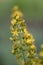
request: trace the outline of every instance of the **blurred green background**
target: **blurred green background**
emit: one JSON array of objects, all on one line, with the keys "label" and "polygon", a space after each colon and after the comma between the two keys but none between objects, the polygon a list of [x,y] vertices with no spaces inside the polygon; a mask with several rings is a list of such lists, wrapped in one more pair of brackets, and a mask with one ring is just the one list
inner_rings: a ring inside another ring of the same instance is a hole
[{"label": "blurred green background", "polygon": [[39,50],[41,44],[43,44],[43,0],[0,0],[0,65],[18,65],[15,57],[11,52],[12,46],[13,45],[11,41],[9,39],[10,35],[11,37],[10,30],[10,19],[11,21],[10,17],[12,9],[15,5],[19,6],[20,10],[23,12],[25,20],[26,20],[26,23],[29,31],[31,32],[35,39],[35,43],[37,47],[39,53],[40,48]]}]

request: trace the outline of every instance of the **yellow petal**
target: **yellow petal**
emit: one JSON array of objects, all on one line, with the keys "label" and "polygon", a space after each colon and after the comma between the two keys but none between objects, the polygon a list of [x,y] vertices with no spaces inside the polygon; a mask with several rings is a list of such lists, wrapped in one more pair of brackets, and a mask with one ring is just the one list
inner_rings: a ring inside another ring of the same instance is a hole
[{"label": "yellow petal", "polygon": [[12,19],[11,23],[13,26],[16,22],[16,20],[14,19]]}]

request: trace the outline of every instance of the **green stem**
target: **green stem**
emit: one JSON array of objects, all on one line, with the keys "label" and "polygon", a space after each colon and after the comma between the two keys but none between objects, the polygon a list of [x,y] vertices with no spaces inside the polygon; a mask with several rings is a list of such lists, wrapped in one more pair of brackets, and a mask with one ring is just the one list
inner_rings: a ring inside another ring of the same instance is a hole
[{"label": "green stem", "polygon": [[[22,39],[21,32],[20,29],[18,35],[20,40],[21,46],[22,44]],[[26,57],[25,59],[24,51],[22,49],[23,58],[26,63]],[[19,30],[20,25],[19,27],[19,24],[17,26]],[[25,63],[25,65],[26,65],[26,64]]]}]

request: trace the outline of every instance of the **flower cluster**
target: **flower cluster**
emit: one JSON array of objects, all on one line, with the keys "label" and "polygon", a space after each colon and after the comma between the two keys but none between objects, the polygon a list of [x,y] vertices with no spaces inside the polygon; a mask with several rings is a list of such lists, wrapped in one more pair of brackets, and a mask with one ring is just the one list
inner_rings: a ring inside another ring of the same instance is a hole
[{"label": "flower cluster", "polygon": [[[12,16],[10,29],[11,31],[12,37],[10,37],[10,40],[14,41],[13,42],[12,51],[13,55],[14,53],[16,57],[18,62],[19,62],[20,65],[43,65],[43,44],[41,47],[41,51],[39,55],[37,52],[37,51],[36,47],[34,43],[35,39],[34,38],[30,32],[28,32],[25,22],[26,21],[22,18],[23,16],[23,15],[17,6],[13,8],[13,11]],[[40,56],[40,60],[39,58]]]}]

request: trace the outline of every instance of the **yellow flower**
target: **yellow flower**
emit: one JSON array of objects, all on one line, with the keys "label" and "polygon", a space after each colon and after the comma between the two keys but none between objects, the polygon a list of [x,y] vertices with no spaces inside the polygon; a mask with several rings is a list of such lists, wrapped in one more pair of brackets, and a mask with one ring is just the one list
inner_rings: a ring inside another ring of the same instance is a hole
[{"label": "yellow flower", "polygon": [[41,49],[43,50],[43,45],[41,45]]},{"label": "yellow flower", "polygon": [[15,10],[17,11],[13,12],[12,17],[13,17],[17,16],[22,17],[23,15],[19,10]]},{"label": "yellow flower", "polygon": [[27,35],[28,32],[26,28],[24,28],[24,33]]},{"label": "yellow flower", "polygon": [[35,45],[33,44],[29,47],[32,49],[36,49]]},{"label": "yellow flower", "polygon": [[34,43],[35,40],[32,35],[32,34],[29,33],[28,36],[28,38],[32,40]]},{"label": "yellow flower", "polygon": [[42,58],[43,56],[43,45],[41,45],[41,50],[39,54]]},{"label": "yellow flower", "polygon": [[32,54],[36,55],[36,50],[37,50],[35,45],[33,43],[30,47],[31,54]]},{"label": "yellow flower", "polygon": [[11,32],[13,35],[14,37],[15,35],[18,36],[18,32],[16,31],[11,31]]},{"label": "yellow flower", "polygon": [[13,38],[11,37],[8,39],[13,40]]},{"label": "yellow flower", "polygon": [[41,51],[39,55],[42,57],[43,57],[43,51]]},{"label": "yellow flower", "polygon": [[19,16],[16,16],[16,19],[19,19]]},{"label": "yellow flower", "polygon": [[34,41],[34,39],[32,35],[33,34],[28,33],[27,29],[26,31],[25,29],[26,34],[23,35],[28,39],[30,39]]},{"label": "yellow flower", "polygon": [[41,50],[39,54],[42,58],[43,56],[43,45],[41,45]]},{"label": "yellow flower", "polygon": [[16,50],[12,50],[12,54],[15,54],[16,52]]},{"label": "yellow flower", "polygon": [[20,22],[19,20],[19,23],[21,26],[25,26],[25,20],[21,20]]},{"label": "yellow flower", "polygon": [[23,39],[26,39],[28,36],[28,32],[26,35],[24,32]]},{"label": "yellow flower", "polygon": [[15,15],[17,15],[21,17],[24,15],[19,11],[15,11]]},{"label": "yellow flower", "polygon": [[27,29],[25,27],[24,30],[25,34],[27,31]]},{"label": "yellow flower", "polygon": [[13,26],[16,22],[16,20],[14,19],[12,19],[11,23]]},{"label": "yellow flower", "polygon": [[26,43],[30,45],[35,41],[32,35],[28,33],[26,34],[24,33],[23,39]]},{"label": "yellow flower", "polygon": [[27,44],[31,45],[32,44],[32,40],[30,39],[31,40],[27,39]]},{"label": "yellow flower", "polygon": [[25,35],[28,37],[26,37],[27,39],[27,44],[31,44],[35,41],[32,35],[30,34]]},{"label": "yellow flower", "polygon": [[28,52],[26,56],[29,58],[30,57],[30,53]]}]

